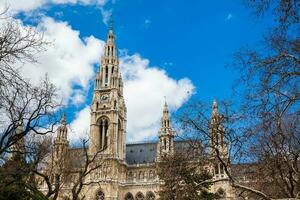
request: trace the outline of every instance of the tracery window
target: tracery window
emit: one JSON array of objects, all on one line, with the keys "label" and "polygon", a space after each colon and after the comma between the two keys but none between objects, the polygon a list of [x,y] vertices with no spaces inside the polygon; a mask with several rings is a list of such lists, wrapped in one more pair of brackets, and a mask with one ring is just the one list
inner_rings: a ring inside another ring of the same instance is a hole
[{"label": "tracery window", "polygon": [[133,195],[129,192],[125,195],[125,200],[134,200],[134,199]]},{"label": "tracery window", "polygon": [[150,192],[147,192],[146,196],[146,200],[155,200],[155,196],[153,192],[149,191]]},{"label": "tracery window", "polygon": [[136,198],[134,199],[139,200],[144,200],[145,199],[143,194],[140,192],[139,192],[136,194]]},{"label": "tracery window", "polygon": [[96,200],[104,200],[105,198],[105,194],[101,191],[99,191],[96,195]]},{"label": "tracery window", "polygon": [[126,175],[128,176],[128,180],[133,180],[133,174],[134,173],[130,172]]},{"label": "tracery window", "polygon": [[141,171],[139,173],[139,179],[142,180],[144,179],[144,173],[145,172]]},{"label": "tracery window", "polygon": [[154,177],[154,173],[151,169],[149,172],[149,179],[153,179]]},{"label": "tracery window", "polygon": [[103,150],[107,147],[107,142],[108,128],[109,124],[107,119],[103,118],[101,119],[100,120],[100,127],[99,125],[100,133],[100,149]]}]

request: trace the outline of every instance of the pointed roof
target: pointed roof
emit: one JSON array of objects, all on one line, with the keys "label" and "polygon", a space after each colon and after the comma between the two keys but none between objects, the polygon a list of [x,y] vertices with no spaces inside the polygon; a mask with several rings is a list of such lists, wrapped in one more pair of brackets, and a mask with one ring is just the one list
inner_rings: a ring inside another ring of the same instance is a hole
[{"label": "pointed roof", "polygon": [[214,116],[218,115],[218,105],[216,99],[217,98],[214,98],[212,106],[212,116]]},{"label": "pointed roof", "polygon": [[163,109],[163,113],[168,113],[169,112],[168,107],[168,105],[166,100],[165,98],[164,108]]},{"label": "pointed roof", "polygon": [[114,40],[113,25],[113,21],[112,16],[110,20],[109,31],[107,40],[107,44],[114,44]]},{"label": "pointed roof", "polygon": [[161,119],[161,122],[160,135],[164,135],[168,134],[172,135],[173,134],[171,122],[169,114],[169,110],[168,105],[166,99],[163,107],[163,115]]},{"label": "pointed roof", "polygon": [[64,112],[61,119],[61,125],[67,126],[66,125],[66,113]]}]

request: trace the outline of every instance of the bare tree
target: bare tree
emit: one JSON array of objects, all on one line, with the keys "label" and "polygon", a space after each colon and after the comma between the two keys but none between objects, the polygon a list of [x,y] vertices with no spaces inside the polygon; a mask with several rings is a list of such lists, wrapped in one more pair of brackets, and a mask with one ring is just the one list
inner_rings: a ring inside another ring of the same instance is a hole
[{"label": "bare tree", "polygon": [[84,139],[81,140],[81,145],[74,149],[66,145],[66,149],[65,154],[62,153],[58,159],[58,163],[55,159],[54,152],[56,148],[52,141],[51,137],[40,136],[41,139],[28,141],[29,143],[27,147],[27,159],[29,164],[27,182],[27,187],[34,192],[40,190],[43,192],[44,196],[53,200],[57,199],[60,195],[62,197],[66,195],[74,200],[84,199],[86,197],[82,192],[85,187],[92,184],[97,184],[104,180],[100,179],[95,180],[90,178],[95,172],[101,170],[102,175],[106,173],[105,168],[105,161],[101,154],[103,150],[99,150],[94,154],[90,154],[88,148],[88,141]]},{"label": "bare tree", "polygon": [[[183,131],[190,134],[181,136],[187,138],[192,137],[197,139],[202,145],[206,152],[208,152],[211,158],[211,162],[220,163],[231,186],[235,188],[238,194],[239,193],[247,194],[247,196],[254,196],[254,199],[260,198],[269,200],[273,198],[261,188],[257,187],[257,183],[261,183],[262,179],[258,179],[260,174],[255,173],[248,177],[249,179],[245,181],[242,177],[249,174],[244,171],[238,173],[236,169],[240,165],[244,165],[243,169],[248,166],[247,162],[254,164],[254,169],[258,169],[259,164],[253,152],[253,146],[256,142],[255,138],[250,138],[251,134],[249,132],[248,127],[245,127],[246,123],[242,121],[245,117],[237,112],[233,112],[232,106],[228,103],[222,103],[221,112],[214,116],[208,112],[209,108],[205,103],[197,102],[193,102],[185,107],[182,113],[177,117]],[[270,179],[269,183],[273,183]]]},{"label": "bare tree", "polygon": [[[43,35],[32,27],[28,26],[24,26],[17,20],[8,16],[6,11],[0,15],[1,24],[0,33],[0,119],[0,155],[2,159],[5,157],[5,153],[9,152],[9,149],[31,131],[37,134],[45,134],[52,131],[52,126],[55,122],[54,113],[59,106],[58,98],[56,95],[56,90],[55,85],[51,84],[47,76],[41,80],[39,85],[33,85],[20,74],[18,66],[23,63],[28,62],[32,62],[37,63],[36,54],[42,51],[44,51],[49,43],[44,39]],[[22,122],[24,127],[22,132],[15,133],[19,125],[19,122]]]},{"label": "bare tree", "polygon": [[[105,162],[101,154],[104,150],[100,150],[95,153],[95,154],[91,155],[89,154],[87,145],[88,141],[86,140],[82,140],[82,145],[84,157],[84,160],[83,167],[75,173],[75,180],[73,180],[72,193],[72,199],[75,200],[80,200],[85,198],[85,196],[80,196],[80,194],[85,186],[91,185],[92,184],[99,183],[103,180],[96,180],[88,179],[88,177],[92,175],[97,169],[101,169],[104,173],[106,173],[104,167],[105,169]],[[73,158],[71,159],[76,159],[74,158]]]},{"label": "bare tree", "polygon": [[204,152],[200,151],[200,147],[194,143],[190,147],[190,143],[186,143],[187,145],[185,149],[172,155],[165,155],[157,165],[157,172],[159,177],[162,182],[161,188],[158,193],[161,200],[178,200],[189,199],[193,200],[200,199],[214,199],[218,197],[217,195],[209,191],[210,187],[215,181],[212,179],[213,175],[209,171],[205,169],[205,166],[208,166],[208,158]]},{"label": "bare tree", "polygon": [[[291,0],[283,1],[253,1],[247,0],[246,5],[253,9],[258,16],[262,16],[266,13],[273,18],[275,22],[267,34],[263,35],[263,40],[254,48],[243,48],[236,53],[234,66],[240,71],[241,77],[238,81],[240,87],[235,88],[242,94],[243,99],[243,103],[239,112],[244,116],[243,121],[244,128],[240,135],[246,135],[248,140],[245,144],[250,147],[247,152],[255,163],[255,181],[253,181],[251,187],[264,194],[260,196],[265,199],[280,198],[299,198],[299,133],[300,95],[299,91],[300,73],[300,46],[299,38],[300,6],[298,1]],[[267,184],[271,186],[267,189],[262,186]]]}]

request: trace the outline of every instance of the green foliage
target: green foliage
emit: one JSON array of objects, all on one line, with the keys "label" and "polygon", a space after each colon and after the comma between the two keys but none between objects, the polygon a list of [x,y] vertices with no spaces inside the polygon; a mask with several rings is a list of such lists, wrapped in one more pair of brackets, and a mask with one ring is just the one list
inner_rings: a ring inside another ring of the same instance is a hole
[{"label": "green foliage", "polygon": [[32,188],[33,183],[29,183],[32,185],[27,184],[28,180],[28,165],[25,161],[21,155],[16,155],[6,162],[0,169],[0,200],[47,200],[47,198],[39,191]]}]

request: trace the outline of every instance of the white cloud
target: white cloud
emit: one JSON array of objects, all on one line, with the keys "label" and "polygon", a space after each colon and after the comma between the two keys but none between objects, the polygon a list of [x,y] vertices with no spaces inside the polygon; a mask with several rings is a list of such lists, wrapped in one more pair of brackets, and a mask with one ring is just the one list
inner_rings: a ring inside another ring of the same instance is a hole
[{"label": "white cloud", "polygon": [[[84,102],[90,83],[94,76],[93,65],[98,64],[103,51],[104,41],[91,36],[81,40],[79,31],[73,30],[69,23],[55,21],[51,18],[47,17],[42,17],[36,29],[43,32],[46,39],[53,41],[53,45],[49,47],[48,51],[39,54],[38,64],[25,64],[22,69],[25,76],[37,83],[43,74],[48,73],[50,79],[61,91],[61,95],[67,103],[80,104]],[[124,81],[124,93],[128,111],[127,120],[127,141],[140,141],[157,135],[164,101],[164,96],[166,96],[171,109],[173,112],[189,99],[194,90],[194,86],[190,80],[186,78],[176,80],[169,76],[165,71],[158,67],[153,66],[149,66],[149,61],[137,54],[131,55],[123,54],[120,58],[120,65]],[[77,113],[75,118],[70,124],[72,130],[68,136],[73,144],[81,138],[89,133],[90,117],[89,105]]]},{"label": "white cloud", "polygon": [[79,31],[74,30],[65,22],[57,22],[48,17],[44,17],[36,29],[44,32],[45,39],[54,43],[50,45],[47,51],[39,54],[38,63],[34,64],[28,63],[23,66],[22,71],[25,76],[29,78],[35,83],[39,82],[40,77],[47,73],[50,79],[60,90],[60,96],[64,99],[64,103],[70,102],[77,104],[84,102],[85,98],[84,96],[89,88],[89,82],[94,76],[93,65],[99,62],[99,58],[103,51],[104,42],[92,36],[88,37],[83,40],[79,37]]},{"label": "white cloud", "polygon": [[85,108],[76,113],[76,115],[75,119],[71,122],[69,127],[70,127],[68,136],[71,144],[74,145],[79,142],[80,142],[80,139],[88,139],[90,126],[90,106],[86,106]]},{"label": "white cloud", "polygon": [[[195,89],[193,84],[189,79],[185,78],[179,80],[175,80],[168,75],[165,71],[157,67],[149,67],[149,60],[143,58],[137,54],[133,55],[124,55],[120,57],[120,67],[122,72],[124,83],[124,94],[127,107],[127,141],[131,142],[144,140],[157,136],[160,123],[160,119],[162,115],[162,110],[164,102],[164,96],[166,96],[171,111],[175,111],[185,102],[189,99]],[[71,141],[75,141],[84,136],[89,127],[90,121],[90,114],[89,107],[87,107],[77,113],[76,117],[71,124],[72,130],[77,134],[70,134]]]},{"label": "white cloud", "polygon": [[165,71],[157,67],[149,67],[149,60],[143,58],[137,54],[130,56],[126,55],[120,58],[120,65],[124,81],[124,92],[127,108],[127,119],[128,123],[127,130],[127,141],[140,141],[157,135],[157,132],[164,102],[164,96],[166,96],[170,108],[173,112],[180,107],[183,103],[187,101],[194,91],[194,86],[190,80],[186,78],[175,80],[168,75]]},{"label": "white cloud", "polygon": [[18,13],[21,12],[30,12],[38,9],[45,8],[45,6],[49,6],[57,4],[72,4],[91,5],[95,5],[101,7],[102,7],[110,0],[0,0],[0,10],[2,10],[8,6],[9,7],[12,14]]}]

